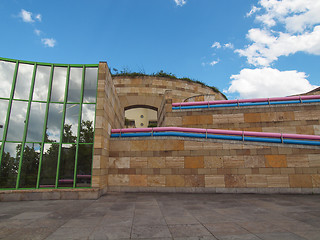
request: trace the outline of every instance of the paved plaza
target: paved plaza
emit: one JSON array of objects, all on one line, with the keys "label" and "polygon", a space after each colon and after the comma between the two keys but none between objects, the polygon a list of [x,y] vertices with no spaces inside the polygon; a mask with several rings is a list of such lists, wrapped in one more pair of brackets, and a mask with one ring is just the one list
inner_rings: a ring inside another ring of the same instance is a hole
[{"label": "paved plaza", "polygon": [[155,193],[110,193],[96,200],[62,200],[38,201],[0,202],[0,239],[107,239],[219,239],[223,240],[232,239],[288,239],[292,240],[299,239],[320,239],[320,195],[278,195],[234,194],[199,194]]}]

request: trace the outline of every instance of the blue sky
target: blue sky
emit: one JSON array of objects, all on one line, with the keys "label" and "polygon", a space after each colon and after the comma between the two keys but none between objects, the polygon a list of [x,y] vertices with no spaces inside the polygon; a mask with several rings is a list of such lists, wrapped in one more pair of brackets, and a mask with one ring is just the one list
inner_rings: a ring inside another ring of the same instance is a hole
[{"label": "blue sky", "polygon": [[111,0],[75,1],[1,0],[0,5],[0,57],[42,62],[65,63],[97,63],[101,61],[107,61],[110,68],[121,70],[126,69],[139,72],[152,73],[162,70],[174,74],[178,77],[189,77],[217,87],[226,94],[229,99],[243,98],[285,96],[309,91],[320,85],[320,0],[228,0],[224,1],[212,0]]}]

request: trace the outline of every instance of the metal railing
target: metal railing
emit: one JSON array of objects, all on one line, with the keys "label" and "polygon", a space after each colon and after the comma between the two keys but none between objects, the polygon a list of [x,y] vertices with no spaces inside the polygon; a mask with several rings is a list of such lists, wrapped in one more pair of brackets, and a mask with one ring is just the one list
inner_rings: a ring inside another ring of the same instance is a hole
[{"label": "metal railing", "polygon": [[311,145],[320,146],[320,135],[289,134],[283,133],[254,132],[248,131],[239,131],[229,130],[211,129],[191,128],[171,127],[158,127],[154,128],[139,128],[117,129],[111,129],[111,138],[144,137],[153,137],[170,136],[185,137],[196,138],[213,139],[232,140],[241,141],[260,142],[273,143],[294,144]]},{"label": "metal railing", "polygon": [[264,98],[246,99],[224,100],[210,101],[194,102],[190,102],[172,103],[172,110],[187,109],[208,108],[231,107],[252,106],[269,105],[290,104],[305,103],[309,103],[320,102],[320,95],[307,95],[303,96],[280,97],[270,98]]}]

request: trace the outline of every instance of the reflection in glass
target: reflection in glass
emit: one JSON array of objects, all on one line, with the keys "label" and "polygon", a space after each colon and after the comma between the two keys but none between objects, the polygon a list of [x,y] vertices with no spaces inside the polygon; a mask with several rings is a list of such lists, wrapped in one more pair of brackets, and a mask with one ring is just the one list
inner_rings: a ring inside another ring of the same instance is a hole
[{"label": "reflection in glass", "polygon": [[67,102],[80,102],[81,87],[82,77],[82,68],[76,68],[74,67],[70,69],[70,76],[69,80],[68,93]]},{"label": "reflection in glass", "polygon": [[67,104],[66,107],[66,111],[64,127],[63,140],[62,142],[65,143],[75,143],[77,138],[78,126],[79,106],[79,104]]},{"label": "reflection in glass", "polygon": [[8,102],[10,101],[6,100],[0,100],[0,141],[2,141],[3,137],[3,133],[5,125],[6,118],[7,112]]},{"label": "reflection in glass", "polygon": [[0,81],[1,85],[0,90],[0,97],[5,98],[9,98],[10,96],[10,95],[12,84],[14,73],[15,67],[15,63],[10,62],[0,61]]},{"label": "reflection in glass", "polygon": [[67,72],[67,68],[63,67],[54,67],[53,79],[52,86],[51,101],[54,102],[62,102],[64,101],[64,97],[66,80]]},{"label": "reflection in glass", "polygon": [[63,104],[51,103],[50,103],[49,107],[48,118],[46,134],[45,138],[45,142],[60,142],[61,123],[62,117],[63,108]]},{"label": "reflection in glass", "polygon": [[27,100],[29,99],[29,95],[32,77],[33,73],[34,65],[26,64],[19,63],[18,69],[18,73],[15,87],[14,98],[17,99],[22,99]]},{"label": "reflection in glass", "polygon": [[19,147],[21,150],[21,144],[17,143],[5,143],[4,149],[1,161],[0,172],[0,184],[1,188],[15,188],[16,186],[16,179],[18,174],[20,155],[21,154],[18,154]]},{"label": "reflection in glass", "polygon": [[40,153],[41,146],[40,144],[30,143],[26,143],[23,152],[21,171],[20,174],[19,188],[36,188],[38,169],[39,165]]},{"label": "reflection in glass", "polygon": [[96,101],[96,97],[97,81],[98,68],[86,68],[85,73],[84,93],[83,98],[83,102],[88,103],[92,103]]},{"label": "reflection in glass", "polygon": [[46,101],[48,92],[50,76],[51,68],[50,66],[39,66],[38,64],[37,68],[35,80],[34,91],[33,96],[33,100],[42,101]]},{"label": "reflection in glass", "polygon": [[39,187],[55,187],[56,174],[58,157],[59,149],[59,144],[45,144],[44,147],[42,159],[41,169],[40,176],[40,182]]},{"label": "reflection in glass", "polygon": [[14,101],[13,100],[10,116],[8,129],[7,138],[8,141],[22,141],[26,117],[27,108],[28,102]]},{"label": "reflection in glass", "polygon": [[27,142],[41,142],[42,140],[42,136],[43,126],[45,118],[46,103],[42,103],[32,102],[31,107],[29,119],[27,134]]},{"label": "reflection in glass", "polygon": [[74,170],[75,158],[76,149],[76,145],[72,144],[62,144],[59,174],[59,182],[58,186],[61,187],[73,187]]},{"label": "reflection in glass", "polygon": [[82,107],[82,118],[80,132],[80,138],[79,142],[84,143],[93,143],[94,132],[94,128],[95,108],[95,104],[83,104]]},{"label": "reflection in glass", "polygon": [[92,159],[92,155],[93,145],[91,144],[80,144],[79,147],[78,151],[77,170],[77,187],[90,187],[91,183],[91,173]]}]

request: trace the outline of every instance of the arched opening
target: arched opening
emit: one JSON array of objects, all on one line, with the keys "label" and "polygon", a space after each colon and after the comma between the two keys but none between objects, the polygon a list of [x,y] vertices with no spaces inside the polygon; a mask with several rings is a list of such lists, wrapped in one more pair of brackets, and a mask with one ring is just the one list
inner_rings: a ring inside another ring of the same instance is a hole
[{"label": "arched opening", "polygon": [[156,127],[157,125],[157,111],[158,109],[154,107],[145,105],[132,105],[134,106],[129,106],[125,108],[125,127],[128,128],[139,128]]}]

